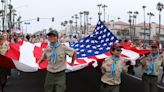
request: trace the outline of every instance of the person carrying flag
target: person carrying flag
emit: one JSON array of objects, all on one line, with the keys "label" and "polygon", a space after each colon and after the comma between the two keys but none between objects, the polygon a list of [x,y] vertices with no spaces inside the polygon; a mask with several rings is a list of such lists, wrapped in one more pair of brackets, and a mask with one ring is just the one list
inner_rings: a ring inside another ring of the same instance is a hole
[{"label": "person carrying flag", "polygon": [[151,50],[150,54],[146,55],[146,56],[139,60],[136,61],[138,61],[137,63],[138,65],[142,65],[143,73],[144,71],[142,78],[144,86],[144,92],[157,92],[157,83],[158,77],[160,70],[161,65],[164,66],[164,54],[162,53],[160,53],[159,48],[159,42],[157,41],[152,41],[151,46]]},{"label": "person carrying flag", "polygon": [[[3,33],[2,36],[0,33],[0,53],[1,55],[5,55],[9,48],[10,48],[8,40],[8,34],[7,33]],[[3,92],[3,90],[7,82],[7,79],[8,75],[11,75],[11,73],[10,69],[6,69],[2,67],[0,67],[0,79],[1,91]],[[6,62],[4,61],[0,61],[1,62]]]},{"label": "person carrying flag", "polygon": [[59,36],[57,31],[56,30],[52,30],[47,34],[48,38],[49,42],[50,42],[48,47],[46,48],[45,49],[43,55],[39,61],[38,60],[38,64],[42,63],[46,58],[49,62],[48,63],[47,69],[47,73],[45,81],[45,86],[44,84],[45,90],[45,92],[65,92],[66,86],[66,75],[65,71],[67,62],[66,61],[66,55],[68,55],[72,57],[72,63],[71,63],[73,66],[74,62],[75,58],[76,60],[76,53],[73,49],[69,48],[64,45],[60,44],[59,39],[58,41]]},{"label": "person carrying flag", "polygon": [[119,43],[115,43],[111,46],[110,50],[111,54],[111,56],[106,58],[102,65],[102,74],[103,74],[101,78],[101,80],[102,84],[100,88],[100,92],[119,92],[119,86],[121,82],[121,72],[127,72],[127,69],[130,64],[129,60],[127,63],[120,55],[122,50],[121,51],[122,45],[121,47]]}]

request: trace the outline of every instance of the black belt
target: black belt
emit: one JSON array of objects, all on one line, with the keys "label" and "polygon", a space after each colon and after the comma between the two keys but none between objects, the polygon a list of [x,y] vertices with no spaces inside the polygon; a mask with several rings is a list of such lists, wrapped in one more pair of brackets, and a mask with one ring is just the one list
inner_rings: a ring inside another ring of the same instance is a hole
[{"label": "black belt", "polygon": [[155,75],[149,75],[146,73],[142,74],[149,77],[153,77],[157,78],[157,76]]},{"label": "black belt", "polygon": [[110,85],[102,82],[102,85],[104,88],[108,86],[114,86],[112,87],[118,86],[120,85]]},{"label": "black belt", "polygon": [[65,70],[61,70],[63,71],[55,72],[54,73],[47,71],[52,74],[53,74],[65,72]]}]

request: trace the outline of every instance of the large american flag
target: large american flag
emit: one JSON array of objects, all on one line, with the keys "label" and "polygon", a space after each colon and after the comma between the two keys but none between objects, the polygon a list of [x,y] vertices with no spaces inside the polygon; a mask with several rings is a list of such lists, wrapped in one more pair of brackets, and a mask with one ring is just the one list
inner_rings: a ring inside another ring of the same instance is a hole
[{"label": "large american flag", "polygon": [[[70,47],[74,49],[77,53],[77,59],[76,59],[74,67],[77,66],[77,68],[76,68],[72,70],[77,70],[81,68],[82,68],[90,63],[95,63],[93,64],[96,68],[97,64],[97,61],[101,59],[103,59],[109,56],[110,56],[110,51],[109,53],[110,47],[113,43],[118,43],[122,41],[120,40],[109,30],[108,29],[101,20],[99,20],[96,27],[93,32],[93,33],[82,39],[74,42],[71,42],[67,45]],[[122,56],[126,58],[127,59],[135,59],[139,57],[139,54],[136,53],[132,51],[123,49]],[[71,61],[71,60],[68,56],[68,63],[72,62]],[[81,67],[78,66],[83,66]]]},{"label": "large american flag", "polygon": [[114,43],[119,42],[119,39],[114,35],[113,34],[113,33],[108,30],[108,29],[100,19],[95,29],[92,34],[83,39],[73,42],[70,43],[70,47],[75,49],[73,50],[76,50],[77,54],[77,58],[82,58],[92,56],[94,56],[106,53],[107,52],[109,52],[110,48],[110,46]]}]

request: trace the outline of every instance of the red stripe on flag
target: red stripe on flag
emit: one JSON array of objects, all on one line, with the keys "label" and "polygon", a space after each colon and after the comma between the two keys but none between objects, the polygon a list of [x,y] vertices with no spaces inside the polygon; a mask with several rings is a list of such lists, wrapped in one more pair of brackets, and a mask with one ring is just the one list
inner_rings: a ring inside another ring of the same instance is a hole
[{"label": "red stripe on flag", "polygon": [[77,57],[76,62],[78,62],[80,64],[88,63],[83,59],[78,59]]},{"label": "red stripe on flag", "polygon": [[45,48],[49,45],[48,44],[47,42],[43,42],[42,44],[41,42],[41,48]]},{"label": "red stripe on flag", "polygon": [[[36,59],[36,64],[40,58],[41,58],[43,53],[43,49],[40,47],[35,46],[34,49],[33,54],[34,52],[34,56]],[[48,60],[46,60],[40,64],[39,67],[42,69],[46,69],[48,65]]]},{"label": "red stripe on flag", "polygon": [[95,56],[90,56],[87,58],[92,59],[98,60],[99,59]]},{"label": "red stripe on flag", "polygon": [[11,58],[15,60],[19,60],[20,53],[19,50],[21,44],[10,43],[9,46],[10,44],[10,49],[7,51],[6,56],[9,58]]},{"label": "red stripe on flag", "polygon": [[35,58],[36,58],[36,62],[40,59],[43,53],[43,51],[41,47],[39,47],[35,46],[34,49],[33,53]]},{"label": "red stripe on flag", "polygon": [[129,58],[129,57],[123,54],[121,54],[122,57]]}]

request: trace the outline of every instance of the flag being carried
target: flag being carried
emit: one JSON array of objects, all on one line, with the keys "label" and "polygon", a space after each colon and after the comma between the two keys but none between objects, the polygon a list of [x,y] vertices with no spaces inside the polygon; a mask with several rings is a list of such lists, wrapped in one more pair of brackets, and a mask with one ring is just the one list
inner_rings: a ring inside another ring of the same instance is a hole
[{"label": "flag being carried", "polygon": [[[71,58],[67,56],[67,70],[74,71],[81,69],[87,66],[89,65],[87,64],[93,64],[94,68],[95,67],[97,66],[97,62],[99,59],[103,59],[109,56],[110,56],[109,49],[110,51],[110,46],[114,43],[119,43],[120,41],[119,39],[110,32],[101,20],[100,19],[95,29],[92,34],[78,41],[71,42],[69,43],[64,43],[68,46],[74,49],[77,53],[77,58],[74,65],[70,65],[71,59]],[[10,62],[10,64],[15,64],[11,66],[15,66],[18,69],[25,72],[34,72],[38,70],[39,68],[44,69],[47,67],[47,62],[45,62],[39,66],[37,64],[38,59],[40,58],[42,54],[44,49],[46,46],[40,45],[41,46],[37,45],[37,46],[28,42],[23,42],[16,44],[10,43],[10,47],[11,47],[6,55],[7,57],[11,58],[13,63]],[[123,57],[132,61],[135,61],[138,57],[139,59],[139,53],[127,49],[123,49],[122,54]],[[44,45],[48,45],[46,44],[44,43]]]}]

